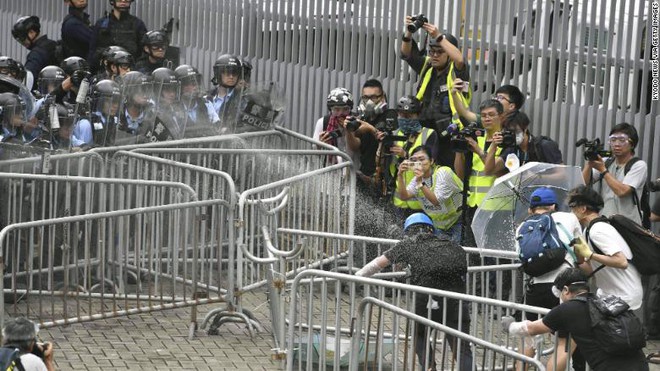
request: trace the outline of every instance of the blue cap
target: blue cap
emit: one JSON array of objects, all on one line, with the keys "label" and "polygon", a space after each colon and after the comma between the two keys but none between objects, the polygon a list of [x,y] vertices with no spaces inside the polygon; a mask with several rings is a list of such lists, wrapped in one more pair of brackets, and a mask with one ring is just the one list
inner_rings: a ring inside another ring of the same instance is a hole
[{"label": "blue cap", "polygon": [[557,199],[555,194],[553,190],[549,188],[545,187],[541,187],[536,189],[531,195],[530,200],[530,207],[544,206],[548,206],[552,205],[557,204]]},{"label": "blue cap", "polygon": [[404,231],[405,231],[411,226],[419,224],[426,224],[432,226],[430,227],[434,227],[434,225],[432,221],[429,216],[423,213],[415,213],[411,215],[405,220],[404,227]]}]

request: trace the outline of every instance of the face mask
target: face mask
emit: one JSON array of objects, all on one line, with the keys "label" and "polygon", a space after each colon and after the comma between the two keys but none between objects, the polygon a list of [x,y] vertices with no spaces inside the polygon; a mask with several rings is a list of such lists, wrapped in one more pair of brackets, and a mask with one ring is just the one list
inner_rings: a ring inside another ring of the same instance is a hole
[{"label": "face mask", "polygon": [[370,99],[366,101],[361,101],[361,103],[358,107],[359,112],[366,117],[374,117],[383,113],[387,106],[387,103],[384,101],[379,103],[375,103]]},{"label": "face mask", "polygon": [[420,132],[422,128],[421,125],[420,121],[417,119],[398,118],[398,122],[400,130],[406,135],[408,135]]},{"label": "face mask", "polygon": [[522,143],[524,139],[524,133],[522,132],[520,132],[516,134],[516,145],[520,146]]}]

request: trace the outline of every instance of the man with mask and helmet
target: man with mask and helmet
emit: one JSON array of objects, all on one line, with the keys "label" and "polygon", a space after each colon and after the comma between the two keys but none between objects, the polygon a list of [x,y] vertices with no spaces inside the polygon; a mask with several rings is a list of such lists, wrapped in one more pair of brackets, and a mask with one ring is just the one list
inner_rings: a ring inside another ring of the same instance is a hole
[{"label": "man with mask and helmet", "polygon": [[[465,277],[467,273],[467,264],[464,251],[460,245],[450,240],[436,235],[433,221],[424,213],[415,213],[406,218],[404,225],[404,239],[357,271],[355,276],[369,277],[390,265],[410,268],[410,284],[418,286],[464,293],[466,289],[465,284]],[[464,333],[469,333],[470,329],[469,303],[451,299],[444,299],[422,294],[415,294],[415,314],[455,329]],[[415,326],[415,351],[422,370],[436,370],[434,341],[430,340],[430,330],[422,324]],[[460,341],[455,337],[445,333],[445,340],[452,350],[458,371],[472,371],[472,352],[470,343]],[[460,355],[458,353],[460,342]]]},{"label": "man with mask and helmet", "polygon": [[116,82],[109,80],[103,80],[98,82],[93,86],[91,94],[91,121],[93,132],[94,145],[99,146],[110,146],[114,144],[115,137],[118,124],[119,107],[121,102],[121,90],[119,86]]},{"label": "man with mask and helmet", "polygon": [[153,122],[155,118],[154,103],[150,98],[153,91],[153,78],[138,71],[127,72],[122,79],[122,97],[124,100],[122,110],[119,115],[119,124],[115,139],[115,143],[119,145],[140,143],[146,141],[146,132],[153,126]]},{"label": "man with mask and helmet", "polygon": [[90,43],[88,61],[93,68],[96,68],[99,57],[101,53],[106,47],[113,46],[121,46],[132,55],[139,55],[142,51],[142,44],[143,38],[147,31],[146,27],[143,21],[129,13],[131,4],[134,0],[109,0],[110,5],[113,7],[109,14],[99,19],[96,23],[93,29],[93,35]]},{"label": "man with mask and helmet", "polygon": [[12,31],[12,37],[29,50],[26,57],[25,68],[28,73],[25,86],[30,90],[33,88],[33,83],[35,78],[43,68],[49,65],[59,65],[56,54],[56,42],[48,38],[45,34],[41,35],[41,27],[39,18],[35,16],[25,16],[18,19],[13,26]]},{"label": "man with mask and helmet", "polygon": [[188,134],[192,133],[192,136],[209,135],[214,135],[220,120],[214,109],[213,105],[208,101],[202,98],[201,93],[203,88],[201,75],[196,68],[189,65],[181,65],[174,71],[181,88],[181,103],[186,114],[185,118],[185,127]]},{"label": "man with mask and helmet", "polygon": [[147,140],[153,142],[184,138],[185,120],[180,101],[180,83],[177,78],[175,72],[168,68],[163,67],[154,70],[151,76],[153,77],[153,94],[155,102],[156,116],[153,126],[146,134]]},{"label": "man with mask and helmet", "polygon": [[[347,127],[347,119],[354,105],[353,96],[349,90],[339,87],[332,90],[327,97],[326,101],[329,114],[317,120],[312,137],[314,139],[336,147],[340,150],[346,152],[354,161],[355,166],[359,169],[359,157],[356,155],[360,148],[360,140],[355,134],[355,129]],[[343,160],[338,156],[329,156],[327,160],[331,163],[338,163]]]},{"label": "man with mask and helmet", "polygon": [[236,55],[225,54],[218,57],[213,66],[213,70],[214,76],[211,82],[216,86],[206,94],[206,99],[212,103],[215,111],[220,119],[221,125],[225,130],[234,130],[236,123],[236,119],[239,109],[238,105],[242,91],[238,83],[240,81],[243,70],[241,61]]},{"label": "man with mask and helmet", "polygon": [[[462,129],[462,123],[455,106],[454,97],[451,93],[455,79],[460,78],[464,83],[465,88],[459,96],[465,106],[469,106],[471,95],[471,90],[468,83],[470,79],[469,67],[458,46],[458,41],[454,35],[440,32],[437,26],[430,23],[423,17],[414,22],[412,17],[406,16],[405,20],[406,28],[402,39],[401,56],[419,76],[416,96],[422,103],[422,110],[420,114],[420,120],[423,126],[436,130],[439,134],[444,132],[451,123]],[[437,163],[442,166],[454,167],[454,155],[449,147],[449,135],[442,135],[438,141],[439,158]],[[428,56],[422,55],[412,37],[413,33],[422,28],[429,37]]]},{"label": "man with mask and helmet", "polygon": [[87,58],[89,54],[89,45],[92,38],[92,30],[89,13],[84,12],[88,5],[88,0],[64,0],[64,4],[68,4],[68,13],[62,22],[61,33],[62,41],[65,57],[78,56],[76,57]]},{"label": "man with mask and helmet", "polygon": [[163,67],[174,68],[171,61],[167,60],[165,57],[169,44],[169,39],[167,34],[160,30],[152,30],[145,34],[142,41],[143,45],[143,53],[138,59],[135,65],[135,70],[143,73],[144,74],[151,74],[155,69]]},{"label": "man with mask and helmet", "polygon": [[124,75],[132,70],[134,65],[134,59],[132,55],[127,51],[119,50],[111,54],[107,60],[107,65],[109,73],[108,79],[113,80],[119,82]]},{"label": "man with mask and helmet", "polygon": [[14,93],[7,92],[5,93],[0,93],[0,143],[6,143],[23,144],[27,142],[26,138],[24,137],[23,128],[26,122],[27,117],[26,112],[26,106],[21,97]]},{"label": "man with mask and helmet", "polygon": [[[422,110],[422,106],[420,101],[414,96],[408,95],[400,98],[397,104],[398,122],[399,129],[394,134],[395,136],[406,137],[406,141],[394,141],[389,150],[393,155],[389,170],[392,177],[397,180],[398,167],[401,163],[409,158],[415,148],[422,146],[426,146],[430,148],[432,152],[431,156],[437,164],[437,133],[432,129],[422,126],[419,118]],[[401,200],[398,195],[400,192],[397,188],[393,195],[393,203],[396,209],[396,213],[400,218],[404,218],[415,212],[423,210],[420,202],[415,200],[405,201]],[[409,184],[414,174],[411,172],[405,172],[402,184]]]}]

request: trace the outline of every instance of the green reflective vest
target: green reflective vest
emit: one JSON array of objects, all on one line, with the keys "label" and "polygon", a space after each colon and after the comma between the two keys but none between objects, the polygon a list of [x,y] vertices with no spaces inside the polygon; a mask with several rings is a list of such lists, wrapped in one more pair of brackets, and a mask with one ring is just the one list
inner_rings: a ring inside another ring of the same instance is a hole
[{"label": "green reflective vest", "polygon": [[[454,101],[454,97],[451,93],[453,86],[453,81],[455,78],[454,67],[454,63],[450,62],[449,72],[447,75],[447,80],[446,84],[448,90],[449,102],[452,115],[451,122],[461,129],[463,127],[456,109]],[[422,76],[421,84],[419,88],[416,96],[418,100],[422,101],[423,97],[430,82],[434,69],[429,65],[430,57],[426,57],[421,72],[420,76]],[[472,89],[470,85],[468,92],[468,96],[466,97],[462,94],[458,94],[461,98],[465,107],[469,107],[472,95]]]},{"label": "green reflective vest", "polygon": [[[415,210],[422,210],[422,206],[420,202],[415,200],[405,201],[401,200],[398,196],[398,183],[397,181],[395,191],[393,197],[393,202],[396,207]],[[409,157],[414,149],[425,144],[427,140],[435,130],[428,128],[422,128],[421,132],[417,136],[407,152]],[[398,161],[400,157],[396,155],[392,156],[392,161],[390,165],[390,174],[395,177],[396,174]],[[408,184],[414,175],[412,171],[404,172],[404,184]],[[392,144],[403,148],[406,142],[404,141],[398,141]],[[399,136],[404,136],[402,130],[398,130],[394,135]]]},{"label": "green reflective vest", "polygon": [[[484,173],[485,166],[478,154],[473,153],[472,163],[472,167],[469,179],[469,187],[470,193],[467,202],[469,207],[476,207],[480,206],[483,200],[495,181],[496,176],[489,176]],[[483,137],[477,137],[477,142],[480,148],[485,151],[486,137],[482,136]],[[494,156],[499,156],[501,152],[502,148],[498,147]]]}]

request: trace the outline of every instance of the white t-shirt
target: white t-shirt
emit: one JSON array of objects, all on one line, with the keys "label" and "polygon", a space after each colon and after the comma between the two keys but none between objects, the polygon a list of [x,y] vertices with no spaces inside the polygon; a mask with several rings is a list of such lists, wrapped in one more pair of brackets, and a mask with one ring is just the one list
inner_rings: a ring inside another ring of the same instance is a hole
[{"label": "white t-shirt", "polygon": [[42,359],[35,355],[31,353],[25,353],[20,356],[21,363],[26,371],[47,371],[47,368],[45,364]]},{"label": "white t-shirt", "polygon": [[[633,311],[641,307],[643,295],[641,276],[635,267],[630,263],[626,269],[622,269],[611,267],[605,267],[597,272],[594,276],[598,290],[598,295],[614,295],[618,296],[628,304]],[[606,255],[611,256],[621,251],[628,260],[632,259],[632,253],[629,246],[615,228],[609,224],[604,222],[599,222],[593,224],[589,232],[589,244],[594,252],[594,244]],[[598,268],[602,264],[592,260],[590,262],[592,269]]]},{"label": "white t-shirt", "polygon": [[[359,152],[357,155],[350,150],[347,145],[345,137],[342,136],[337,138],[337,148],[343,152],[347,153],[351,158],[356,169],[360,169],[359,156]],[[317,120],[313,134],[312,138],[317,141],[320,140],[320,136],[323,131],[323,125],[324,117],[322,117]],[[336,155],[337,163],[342,163],[344,159]]]},{"label": "white t-shirt", "polygon": [[[632,194],[622,197],[617,196],[607,184],[606,180],[602,180],[600,187],[600,193],[603,198],[604,204],[603,208],[600,213],[601,215],[608,216],[619,214],[626,216],[636,222],[641,224],[641,220],[637,206],[633,202]],[[647,178],[647,165],[644,161],[640,160],[631,166],[630,171],[624,175],[624,166],[617,165],[615,160],[608,168],[609,172],[618,180],[625,184],[634,188],[639,199],[641,199],[643,188]],[[600,178],[600,173],[594,169],[592,174],[596,180]],[[594,189],[599,190],[598,186]]]},{"label": "white t-shirt", "polygon": [[[532,278],[532,284],[549,283],[553,283],[555,279],[564,269],[568,268],[575,267],[574,254],[573,247],[569,245],[572,239],[581,235],[582,231],[581,226],[577,218],[574,214],[567,212],[554,212],[550,214],[556,225],[559,237],[561,241],[570,252],[567,252],[564,263],[560,267],[545,274]],[[516,251],[520,254],[520,248],[516,239]],[[516,231],[516,236],[519,235],[520,225]]]}]

